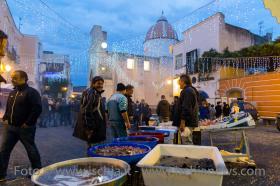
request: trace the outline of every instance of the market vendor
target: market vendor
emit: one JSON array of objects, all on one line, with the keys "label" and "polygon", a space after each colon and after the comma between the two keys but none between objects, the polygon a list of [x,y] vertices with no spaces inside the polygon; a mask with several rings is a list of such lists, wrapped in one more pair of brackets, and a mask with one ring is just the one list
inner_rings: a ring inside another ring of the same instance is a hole
[{"label": "market vendor", "polygon": [[[199,94],[197,90],[192,86],[191,78],[187,75],[181,75],[179,81],[179,85],[182,90],[180,94],[178,106],[178,112],[177,116],[175,116],[177,119],[174,124],[174,125],[179,127],[181,132],[184,132],[186,127],[190,132],[190,134],[188,137],[186,142],[189,143],[193,143],[192,137],[192,133],[195,127],[198,127],[198,119],[199,121],[198,114],[199,107],[198,104],[198,98]],[[178,122],[180,123],[175,123]]]}]

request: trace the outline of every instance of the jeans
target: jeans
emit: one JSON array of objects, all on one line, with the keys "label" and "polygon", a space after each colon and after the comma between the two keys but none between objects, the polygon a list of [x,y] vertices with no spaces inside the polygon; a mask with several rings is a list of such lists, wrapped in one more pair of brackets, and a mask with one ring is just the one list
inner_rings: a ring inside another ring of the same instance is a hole
[{"label": "jeans", "polygon": [[127,137],[127,132],[126,127],[124,123],[124,122],[109,121],[109,125],[110,125],[113,138],[126,137]]},{"label": "jeans", "polygon": [[28,157],[31,163],[32,169],[39,169],[42,167],[41,164],[41,160],[40,155],[37,148],[35,144],[35,137],[36,127],[34,126],[27,128],[23,128],[11,126],[5,126],[4,128],[3,135],[3,139],[0,148],[0,177],[5,177],[7,173],[7,170],[11,152],[18,141],[22,143],[26,150],[28,155]]}]

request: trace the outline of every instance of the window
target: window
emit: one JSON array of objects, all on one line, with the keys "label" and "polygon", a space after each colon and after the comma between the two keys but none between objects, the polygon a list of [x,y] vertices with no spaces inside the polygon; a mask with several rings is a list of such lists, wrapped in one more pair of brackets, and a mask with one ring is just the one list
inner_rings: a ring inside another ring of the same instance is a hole
[{"label": "window", "polygon": [[135,63],[134,59],[127,59],[127,69],[134,69],[134,63]]},{"label": "window", "polygon": [[192,74],[193,73],[195,72],[195,68],[198,57],[198,54],[197,49],[194,50],[187,53],[186,54],[186,68],[187,72]]},{"label": "window", "polygon": [[184,66],[183,61],[183,56],[184,55],[180,54],[176,56],[175,57],[175,69],[177,70],[183,67]]},{"label": "window", "polygon": [[150,61],[144,61],[144,71],[150,71]]}]

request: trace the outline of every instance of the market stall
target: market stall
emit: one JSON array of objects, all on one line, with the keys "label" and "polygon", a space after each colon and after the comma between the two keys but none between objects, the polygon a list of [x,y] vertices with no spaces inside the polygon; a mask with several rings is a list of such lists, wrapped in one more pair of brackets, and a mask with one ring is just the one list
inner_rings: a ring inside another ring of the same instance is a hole
[{"label": "market stall", "polygon": [[[255,162],[251,158],[251,154],[250,152],[249,141],[245,131],[255,128],[255,122],[251,115],[247,113],[241,112],[240,113],[232,115],[229,117],[224,118],[220,120],[216,120],[215,122],[211,121],[203,121],[200,123],[200,127],[195,129],[204,132],[208,132],[211,146],[219,146],[219,147],[227,145],[235,145],[235,148],[231,152],[223,150],[220,151],[225,161],[226,162],[239,163],[246,164],[251,167],[255,167],[256,166]],[[218,138],[224,135],[233,135],[234,139],[233,141],[225,143],[218,143],[213,141]]]}]

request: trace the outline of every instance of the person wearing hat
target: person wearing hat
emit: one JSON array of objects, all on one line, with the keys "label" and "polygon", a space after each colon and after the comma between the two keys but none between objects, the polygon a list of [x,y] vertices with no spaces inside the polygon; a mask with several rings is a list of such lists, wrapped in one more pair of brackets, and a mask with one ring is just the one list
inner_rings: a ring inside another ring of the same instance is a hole
[{"label": "person wearing hat", "polygon": [[101,143],[106,140],[106,119],[105,110],[102,104],[102,98],[101,94],[104,92],[103,87],[104,83],[104,79],[99,76],[95,76],[91,82],[91,87],[83,92],[78,117],[74,131],[73,136],[78,138],[87,142],[89,148],[90,147],[95,144]]},{"label": "person wearing hat", "polygon": [[127,109],[128,111],[128,102],[126,97],[125,96],[126,91],[126,87],[124,84],[120,83],[118,84],[117,85],[117,92],[110,97],[107,103],[107,106],[106,111],[108,114],[108,122],[111,128],[111,131],[114,138],[125,137],[127,136],[127,130],[131,127],[129,119]]}]

